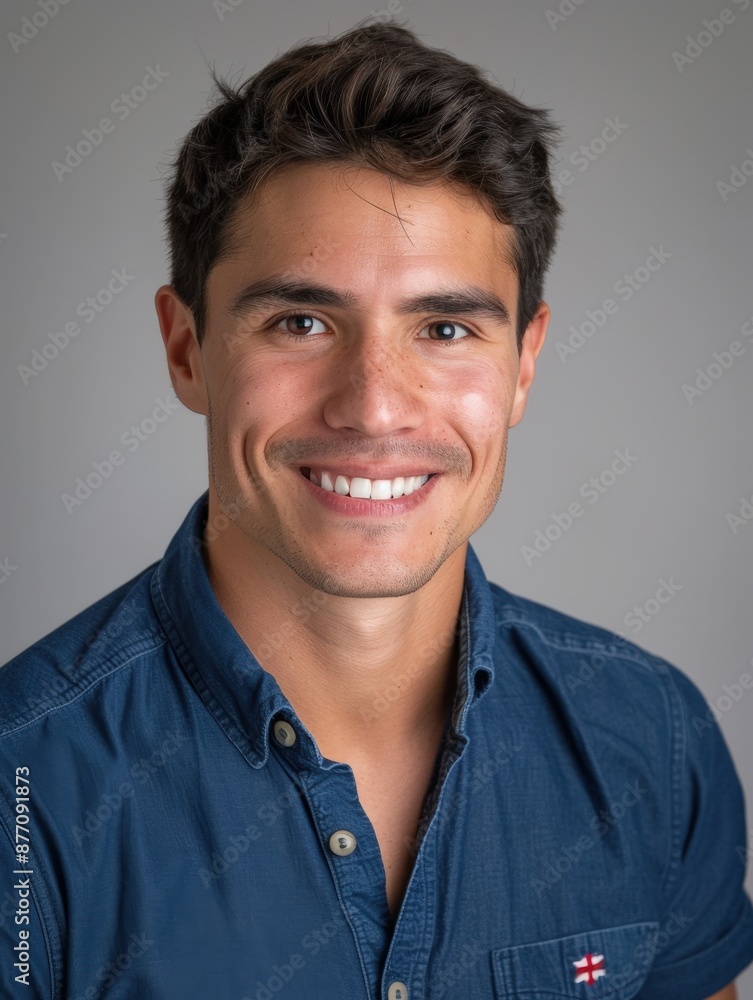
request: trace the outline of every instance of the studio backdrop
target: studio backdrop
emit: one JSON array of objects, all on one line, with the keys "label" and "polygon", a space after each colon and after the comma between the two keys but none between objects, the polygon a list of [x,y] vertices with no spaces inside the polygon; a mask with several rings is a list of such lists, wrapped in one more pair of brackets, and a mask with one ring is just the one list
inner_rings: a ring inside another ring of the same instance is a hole
[{"label": "studio backdrop", "polygon": [[[4,0],[0,14],[0,133],[3,137],[0,197],[0,512],[0,664],[159,558],[192,503],[208,484],[205,421],[178,403],[171,386],[153,303],[154,290],[168,278],[162,214],[165,173],[175,148],[212,99],[208,65],[235,81],[248,77],[298,40],[333,35],[369,18],[407,24],[426,42],[476,64],[525,103],[550,108],[565,132],[555,169],[556,188],[567,211],[546,289],[552,317],[524,421],[511,431],[504,487],[492,516],[471,539],[489,578],[506,588],[622,634],[682,668],[701,688],[726,737],[751,804],[753,797],[753,132],[753,0],[463,0],[390,0],[381,10],[350,0],[179,0]],[[740,997],[753,996],[753,970],[740,979]],[[740,865],[753,853],[753,841],[739,845]]]}]

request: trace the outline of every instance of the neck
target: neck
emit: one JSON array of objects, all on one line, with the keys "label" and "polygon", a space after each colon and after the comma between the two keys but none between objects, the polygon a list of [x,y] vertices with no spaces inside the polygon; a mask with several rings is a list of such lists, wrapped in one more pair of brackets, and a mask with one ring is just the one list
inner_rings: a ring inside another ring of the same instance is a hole
[{"label": "neck", "polygon": [[221,607],[262,668],[273,675],[304,725],[312,733],[323,756],[336,760],[383,760],[438,740],[452,707],[457,686],[459,646],[459,617],[463,591],[466,543],[454,551],[425,585],[412,593],[397,597],[368,598],[335,596],[310,587],[273,553],[250,539],[235,525],[207,541],[205,560],[210,583]]}]

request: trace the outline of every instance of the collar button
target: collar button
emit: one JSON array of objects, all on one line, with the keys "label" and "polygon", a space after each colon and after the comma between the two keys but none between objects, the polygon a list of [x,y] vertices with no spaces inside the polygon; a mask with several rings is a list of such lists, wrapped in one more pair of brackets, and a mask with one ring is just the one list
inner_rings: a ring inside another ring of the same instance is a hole
[{"label": "collar button", "polygon": [[287,747],[291,746],[296,742],[297,736],[294,728],[287,721],[279,720],[274,723],[274,732],[275,738],[280,745]]}]

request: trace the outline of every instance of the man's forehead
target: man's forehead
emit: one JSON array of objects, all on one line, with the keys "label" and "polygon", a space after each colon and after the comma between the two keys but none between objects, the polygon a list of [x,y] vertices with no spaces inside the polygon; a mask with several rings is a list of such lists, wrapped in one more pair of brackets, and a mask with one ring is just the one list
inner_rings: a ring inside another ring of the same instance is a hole
[{"label": "man's forehead", "polygon": [[271,242],[294,239],[317,257],[350,251],[353,243],[364,242],[363,251],[380,250],[369,245],[366,227],[378,228],[383,247],[387,233],[394,238],[394,249],[388,252],[420,254],[422,243],[427,253],[453,252],[454,246],[463,246],[511,267],[513,263],[514,228],[496,219],[488,203],[469,188],[448,179],[417,183],[395,179],[372,168],[354,164],[293,164],[286,165],[238,202],[226,224],[222,257],[257,255],[269,250]]}]

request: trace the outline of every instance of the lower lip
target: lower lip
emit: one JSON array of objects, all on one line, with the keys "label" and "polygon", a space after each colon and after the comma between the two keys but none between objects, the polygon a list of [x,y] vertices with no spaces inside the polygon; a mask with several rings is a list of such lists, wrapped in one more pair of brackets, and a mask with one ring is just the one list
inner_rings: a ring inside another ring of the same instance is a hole
[{"label": "lower lip", "polygon": [[411,511],[420,505],[431,493],[440,474],[433,474],[422,487],[409,495],[388,500],[366,500],[338,494],[316,485],[299,471],[295,469],[295,474],[308,490],[315,500],[332,511],[352,516],[382,517],[400,515]]}]

